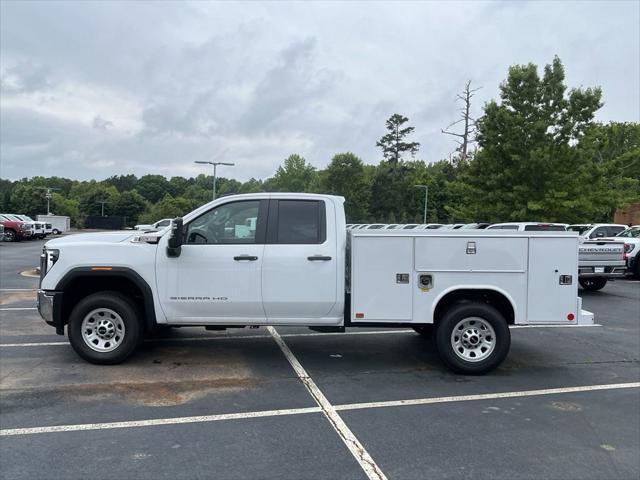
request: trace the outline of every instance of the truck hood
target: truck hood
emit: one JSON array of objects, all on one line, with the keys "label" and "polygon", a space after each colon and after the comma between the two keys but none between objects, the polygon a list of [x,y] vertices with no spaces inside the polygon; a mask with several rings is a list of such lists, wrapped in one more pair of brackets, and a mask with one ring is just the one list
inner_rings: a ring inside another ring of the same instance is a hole
[{"label": "truck hood", "polygon": [[131,238],[136,232],[130,231],[114,231],[112,232],[100,232],[66,235],[62,237],[48,241],[45,245],[52,248],[77,243],[117,243],[125,241]]}]

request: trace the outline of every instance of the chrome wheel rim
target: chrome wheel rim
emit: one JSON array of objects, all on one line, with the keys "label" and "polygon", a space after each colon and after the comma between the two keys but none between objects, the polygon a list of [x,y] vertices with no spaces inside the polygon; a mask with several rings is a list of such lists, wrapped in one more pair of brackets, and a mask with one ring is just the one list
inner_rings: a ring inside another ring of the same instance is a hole
[{"label": "chrome wheel rim", "polygon": [[496,341],[495,332],[490,323],[483,319],[478,317],[468,317],[458,322],[454,328],[451,335],[451,343],[453,350],[458,357],[467,362],[479,362],[484,360],[490,356],[495,348]]},{"label": "chrome wheel rim", "polygon": [[114,351],[122,342],[125,335],[125,326],[123,321],[119,314],[113,310],[106,308],[98,308],[88,313],[84,318],[81,326],[82,338],[88,347],[97,352],[104,353]]}]

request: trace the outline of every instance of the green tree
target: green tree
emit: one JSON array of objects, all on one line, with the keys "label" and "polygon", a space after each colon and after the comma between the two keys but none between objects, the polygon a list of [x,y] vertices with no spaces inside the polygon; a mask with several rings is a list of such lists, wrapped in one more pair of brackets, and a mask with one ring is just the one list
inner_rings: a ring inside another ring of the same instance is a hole
[{"label": "green tree", "polygon": [[375,145],[382,148],[383,158],[389,162],[391,166],[397,165],[402,159],[404,153],[409,152],[413,158],[418,151],[421,143],[416,142],[408,142],[404,139],[416,129],[413,127],[403,126],[408,120],[408,118],[399,114],[393,114],[386,122],[386,128],[388,132]]},{"label": "green tree", "polygon": [[404,223],[411,223],[422,218],[422,207],[418,207],[420,198],[424,198],[424,194],[414,187],[420,175],[417,171],[421,166],[416,162],[401,162],[397,165],[391,162],[383,161],[376,168],[371,187],[370,208],[370,218],[371,222]]},{"label": "green tree", "polygon": [[182,216],[193,209],[191,202],[185,198],[180,197],[175,198],[168,194],[162,199],[162,200],[149,206],[145,212],[139,217],[139,222],[150,224],[164,218],[174,218]]},{"label": "green tree", "polygon": [[88,182],[83,182],[73,186],[69,194],[70,198],[77,200],[79,205],[80,216],[95,215],[102,215],[102,202],[104,202],[104,211],[105,215],[112,215],[120,194],[114,186],[96,182],[94,179]]},{"label": "green tree", "polygon": [[307,163],[304,158],[296,154],[292,154],[284,160],[283,165],[278,168],[274,177],[266,182],[270,191],[291,192],[310,192],[317,183],[317,173],[315,167]]},{"label": "green tree", "polygon": [[39,214],[43,214],[46,213],[46,202],[43,190],[26,183],[21,182],[15,186],[11,193],[11,198],[10,202],[12,213],[24,214],[34,218]]},{"label": "green tree", "polygon": [[597,209],[586,192],[590,189],[597,174],[590,163],[582,160],[575,146],[592,122],[594,114],[601,106],[601,92],[599,88],[573,89],[567,93],[564,81],[564,68],[557,56],[550,65],[545,66],[543,78],[538,77],[537,68],[534,64],[511,66],[507,80],[500,86],[500,102],[490,101],[485,107],[484,115],[478,123],[478,143],[480,148],[475,157],[461,168],[463,188],[458,189],[464,196],[464,200],[459,206],[449,209],[458,218],[498,221],[533,220],[574,222],[595,216]]},{"label": "green tree", "polygon": [[167,180],[163,175],[143,175],[138,181],[135,187],[138,192],[148,201],[153,203],[157,202],[167,194],[174,195],[174,185]]},{"label": "green tree", "polygon": [[79,227],[81,224],[81,218],[79,204],[77,200],[66,198],[60,193],[56,192],[52,193],[51,206],[52,214],[57,215],[70,217],[72,223],[75,227]]},{"label": "green tree", "polygon": [[121,216],[125,218],[125,225],[131,226],[136,224],[139,216],[141,214],[145,211],[147,203],[144,198],[136,190],[124,191],[118,196],[112,209],[110,209],[113,215]]},{"label": "green tree", "polygon": [[110,177],[103,181],[105,184],[114,186],[119,192],[123,192],[127,191],[132,190],[137,186],[138,180],[136,176],[132,174],[126,175],[119,175]]},{"label": "green tree", "polygon": [[327,167],[321,174],[321,190],[326,193],[345,196],[345,209],[347,221],[351,223],[359,223],[364,222],[368,219],[368,214],[370,195],[370,184],[364,170],[364,165],[361,159],[360,159],[352,153],[342,153],[334,156]]}]

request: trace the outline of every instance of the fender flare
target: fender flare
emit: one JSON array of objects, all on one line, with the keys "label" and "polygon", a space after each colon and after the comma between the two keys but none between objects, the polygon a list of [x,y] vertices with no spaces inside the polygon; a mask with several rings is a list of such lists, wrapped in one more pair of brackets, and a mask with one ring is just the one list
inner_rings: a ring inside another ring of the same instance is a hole
[{"label": "fender flare", "polygon": [[145,312],[144,325],[147,330],[153,330],[157,325],[155,307],[153,293],[148,283],[135,271],[127,267],[110,267],[110,270],[95,270],[94,267],[86,266],[84,267],[75,267],[70,270],[61,278],[56,286],[55,291],[60,292],[64,292],[68,285],[74,280],[79,277],[110,278],[125,278],[135,284],[142,292]]},{"label": "fender flare", "polygon": [[434,318],[436,309],[441,300],[449,294],[461,290],[487,290],[495,292],[505,297],[510,304],[514,315],[514,324],[518,323],[516,320],[518,311],[516,308],[514,300],[505,290],[494,285],[474,284],[463,284],[450,287],[441,292],[439,296],[433,301],[431,308],[431,317]]}]

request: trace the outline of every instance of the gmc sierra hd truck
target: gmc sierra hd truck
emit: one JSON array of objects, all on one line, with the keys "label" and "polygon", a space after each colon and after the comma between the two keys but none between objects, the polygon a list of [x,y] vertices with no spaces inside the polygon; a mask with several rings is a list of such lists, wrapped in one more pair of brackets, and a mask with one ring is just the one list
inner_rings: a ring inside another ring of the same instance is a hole
[{"label": "gmc sierra hd truck", "polygon": [[176,220],[168,227],[155,232],[121,232],[72,235],[46,242],[41,259],[41,284],[38,293],[38,309],[44,320],[64,335],[65,325],[72,348],[87,361],[100,364],[117,364],[132,354],[140,340],[160,326],[202,326],[212,329],[267,325],[303,326],[322,331],[344,331],[345,327],[410,327],[425,336],[433,336],[439,356],[448,367],[459,373],[480,374],[494,369],[505,359],[510,347],[510,325],[592,325],[593,314],[583,310],[577,293],[578,239],[574,232],[496,232],[484,230],[346,230],[342,196],[273,193],[230,196],[215,200]]}]

